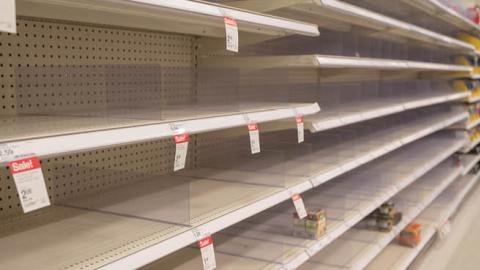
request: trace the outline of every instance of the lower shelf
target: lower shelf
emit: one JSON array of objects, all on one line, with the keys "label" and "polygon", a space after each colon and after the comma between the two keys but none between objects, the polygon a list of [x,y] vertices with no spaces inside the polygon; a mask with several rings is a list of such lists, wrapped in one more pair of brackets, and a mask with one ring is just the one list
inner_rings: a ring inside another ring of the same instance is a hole
[{"label": "lower shelf", "polygon": [[[218,259],[218,264],[221,269],[235,269],[235,263],[242,263],[245,259],[245,265],[249,265],[250,269],[274,269],[281,268],[294,269],[347,230],[386,200],[411,183],[452,154],[462,145],[462,140],[437,140],[434,135],[392,153],[385,158],[358,170],[351,174],[339,178],[322,185],[317,190],[303,194],[303,198],[307,207],[312,207],[326,209],[328,218],[328,227],[327,234],[319,240],[309,240],[292,236],[292,214],[294,210],[290,201],[270,209],[214,235],[216,255]],[[198,249],[191,248],[181,254],[190,254],[187,260],[176,253],[146,268],[147,269],[192,269],[201,265]],[[441,167],[446,167],[442,172],[448,171],[454,161],[448,160]],[[381,168],[395,164],[390,171],[386,171]],[[404,168],[417,168],[412,171]]]},{"label": "lower shelf", "polygon": [[314,256],[310,258],[308,266],[298,268],[301,269],[325,269],[324,266],[340,268],[341,269],[363,269],[392,241],[405,226],[413,220],[442,192],[460,175],[462,169],[458,168],[444,168],[436,169],[426,175],[395,196],[392,200],[396,204],[396,208],[403,213],[402,221],[390,232],[387,233],[354,228],[350,230],[334,241],[327,247]]}]

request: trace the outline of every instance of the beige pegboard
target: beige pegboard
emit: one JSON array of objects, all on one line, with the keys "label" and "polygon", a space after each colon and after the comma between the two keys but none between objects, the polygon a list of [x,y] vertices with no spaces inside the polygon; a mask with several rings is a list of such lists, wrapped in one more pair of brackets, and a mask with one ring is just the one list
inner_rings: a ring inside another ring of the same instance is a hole
[{"label": "beige pegboard", "polygon": [[[149,106],[154,102],[166,104],[177,103],[190,98],[192,69],[194,60],[193,37],[189,36],[99,27],[40,21],[25,18],[18,20],[18,34],[0,33],[0,87],[1,91],[0,108],[0,115],[19,113],[55,113],[68,110],[102,109],[106,106],[123,106],[126,99],[136,104],[140,101],[146,101]],[[125,84],[128,79],[129,85]]]},{"label": "beige pegboard", "polygon": [[[106,109],[132,111],[137,108],[161,110],[169,105],[188,104],[194,100],[194,37],[129,29],[115,29],[107,27],[38,20],[30,18],[19,18],[18,23],[18,34],[0,33],[0,116],[3,122],[15,122],[15,115],[36,114],[60,115],[67,114],[104,114]],[[42,159],[42,167],[52,203],[60,203],[67,199],[139,180],[146,175],[161,175],[173,172],[174,140],[161,140],[108,148]],[[12,178],[7,167],[0,167],[0,219],[19,217],[23,215]],[[194,150],[190,150],[188,166],[193,166]]]}]

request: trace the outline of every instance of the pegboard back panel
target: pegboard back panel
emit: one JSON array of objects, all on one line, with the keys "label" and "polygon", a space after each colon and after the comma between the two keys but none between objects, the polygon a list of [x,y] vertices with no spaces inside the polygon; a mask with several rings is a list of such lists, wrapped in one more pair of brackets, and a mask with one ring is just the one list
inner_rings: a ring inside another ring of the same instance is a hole
[{"label": "pegboard back panel", "polygon": [[[42,159],[42,169],[52,204],[62,204],[63,201],[124,185],[150,177],[159,176],[172,173],[175,153],[175,146],[173,140],[160,140],[114,147]],[[8,167],[1,167],[0,172],[0,219],[8,218],[23,215],[14,182]],[[186,167],[191,168],[194,164],[194,156],[193,143],[189,147],[189,154]]]},{"label": "pegboard back panel", "polygon": [[20,18],[18,22],[18,34],[0,33],[0,84],[1,90],[0,115],[9,115],[17,113],[51,113],[76,110],[105,109],[105,106],[138,106],[177,103],[191,99],[194,60],[193,37],[189,36],[121,29],[112,29],[88,25],[68,24],[61,22],[40,21],[29,18]]}]

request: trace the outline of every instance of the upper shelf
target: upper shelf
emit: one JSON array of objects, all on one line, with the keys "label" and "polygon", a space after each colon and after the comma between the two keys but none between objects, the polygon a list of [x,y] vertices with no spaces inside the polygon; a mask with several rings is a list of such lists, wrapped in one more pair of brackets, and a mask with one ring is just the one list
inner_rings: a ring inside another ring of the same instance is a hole
[{"label": "upper shelf", "polygon": [[204,67],[248,68],[257,69],[280,68],[338,68],[361,69],[388,70],[404,70],[423,71],[472,72],[474,68],[467,66],[438,63],[422,62],[402,60],[356,57],[321,55],[287,55],[283,56],[248,56],[236,57],[220,56],[204,57],[200,58],[199,63]]},{"label": "upper shelf", "polygon": [[214,37],[225,37],[225,31],[224,16],[235,18],[240,31],[270,35],[285,35],[296,34],[312,36],[319,36],[317,25],[232,8],[198,1],[173,0],[17,0],[17,15],[22,16],[35,17],[100,24],[154,30]]},{"label": "upper shelf", "polygon": [[326,27],[336,26],[337,22],[340,24],[357,25],[395,36],[401,36],[411,39],[457,50],[474,53],[474,47],[471,45],[453,38],[416,26],[412,24],[383,15],[345,2],[336,0],[295,0],[275,1],[276,3],[270,3],[270,1],[252,0],[233,2],[231,4],[242,8],[266,12],[271,12],[283,16],[305,20],[308,20],[321,26],[328,24]]},{"label": "upper shelf", "polygon": [[463,16],[453,9],[449,7],[437,0],[404,0],[405,3],[422,10],[427,13],[455,26],[462,30],[470,32],[476,34],[480,34],[480,26],[474,23],[474,22]]},{"label": "upper shelf", "polygon": [[[213,131],[246,125],[251,121],[259,123],[295,117],[299,115],[310,115],[321,111],[317,103],[310,104],[296,103],[272,104],[256,103],[254,104],[243,104],[234,110],[219,106],[176,108],[172,110],[144,110],[135,112],[113,111],[103,112],[96,114],[28,115],[0,118],[0,122],[3,127],[0,131],[0,147],[9,147],[15,152],[15,156],[33,152],[38,156],[45,156],[117,145],[172,137],[177,132],[181,131],[191,134]],[[12,156],[0,157],[0,163],[8,161]]]}]

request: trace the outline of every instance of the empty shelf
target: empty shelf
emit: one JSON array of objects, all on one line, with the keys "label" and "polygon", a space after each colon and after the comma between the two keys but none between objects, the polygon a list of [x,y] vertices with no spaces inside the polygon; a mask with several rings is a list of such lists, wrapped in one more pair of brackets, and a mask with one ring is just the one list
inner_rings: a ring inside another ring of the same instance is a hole
[{"label": "empty shelf", "polygon": [[[461,144],[461,140],[453,137],[449,138],[436,135],[432,136],[392,153],[385,158],[359,170],[354,173],[337,179],[319,187],[315,192],[304,193],[303,198],[307,207],[326,209],[328,221],[327,234],[317,241],[291,236],[293,206],[288,202],[268,210],[233,226],[215,235],[216,247],[216,253],[220,256],[225,256],[219,264],[221,268],[230,266],[235,261],[246,259],[253,269],[277,269],[283,266],[287,269],[294,269],[347,230],[386,200],[449,157]],[[179,255],[175,254],[154,264],[151,269],[187,269],[199,260],[188,260],[189,264],[184,264]],[[396,164],[391,171],[386,171],[382,168]],[[443,166],[447,164],[453,164],[452,160],[448,160]],[[191,256],[200,257],[198,251]]]},{"label": "empty shelf", "polygon": [[224,17],[227,16],[236,19],[240,31],[280,36],[292,34],[315,36],[319,35],[318,27],[315,25],[227,7],[199,1],[178,0],[174,1],[166,0],[80,0],[18,0],[17,5],[17,15],[22,16],[82,22],[107,25],[181,33],[215,37],[225,37],[225,30]]},{"label": "empty shelf", "polygon": [[478,181],[480,178],[480,173],[477,172],[476,174],[469,174],[459,179],[449,186],[419,217],[419,221],[423,223],[428,223],[435,227],[439,227],[453,215],[469,192]]},{"label": "empty shelf", "polygon": [[473,167],[480,161],[480,155],[474,154],[466,154],[464,155],[459,155],[459,157],[464,168],[462,175],[464,176],[468,174]]},{"label": "empty shelf", "polygon": [[258,0],[248,0],[246,1],[230,2],[230,4],[247,9],[257,10],[263,12],[270,12],[282,16],[306,20],[317,24],[322,27],[337,29],[348,29],[343,25],[355,25],[369,28],[387,35],[400,36],[418,41],[467,52],[474,53],[474,47],[469,44],[450,37],[433,32],[427,29],[416,26],[407,22],[401,21],[339,0],[306,0],[302,1],[296,0],[278,1],[278,5],[269,2]]},{"label": "empty shelf", "polygon": [[480,174],[460,178],[453,183],[435,199],[435,201],[425,210],[421,214],[418,218],[418,222],[422,224],[421,241],[415,248],[405,247],[392,242],[368,265],[366,269],[376,269],[383,268],[399,270],[406,270],[426,245],[434,236],[437,228],[443,225],[454,213],[463,200],[466,195],[471,189],[480,177]]},{"label": "empty shelf", "polygon": [[469,93],[451,93],[438,91],[440,93],[432,93],[422,96],[405,96],[375,99],[369,100],[363,100],[359,102],[353,102],[346,104],[341,104],[337,107],[329,108],[324,109],[321,113],[305,117],[305,127],[312,132],[317,132],[338,127],[372,119],[400,112],[426,106],[453,101],[467,97]]},{"label": "empty shelf", "polygon": [[472,141],[468,141],[468,142],[459,152],[464,154],[468,153],[474,149],[480,142],[480,138],[479,138]]},{"label": "empty shelf", "polygon": [[474,34],[480,34],[480,26],[476,24],[453,9],[447,6],[438,0],[414,0],[412,1],[408,0],[404,0],[404,2],[424,11],[425,12],[457,27],[462,30],[471,32]]},{"label": "empty shelf", "polygon": [[[320,111],[318,104],[243,104],[237,110],[220,106],[177,108],[163,111],[142,109],[141,110],[109,111],[96,113],[90,112],[84,112],[59,115],[25,115],[0,118],[2,129],[0,133],[0,147],[8,147],[14,150],[15,156],[27,153],[34,153],[40,157],[117,145],[172,137],[177,131],[182,129],[189,134],[193,134],[224,129],[246,125],[248,116],[249,121],[264,122],[296,117],[297,114],[309,115]],[[0,162],[5,162],[12,158],[12,155],[0,157]]]},{"label": "empty shelf", "polygon": [[[11,251],[0,258],[1,268],[20,269],[35,267],[37,269],[68,268],[73,265],[88,268],[119,269],[140,267],[195,242],[195,231],[212,234],[289,199],[293,193],[301,193],[403,146],[430,134],[464,118],[465,112],[448,111],[416,116],[415,120],[387,119],[394,122],[391,127],[378,130],[383,124],[372,123],[372,132],[359,134],[345,143],[345,131],[339,129],[332,133],[319,135],[306,143],[313,144],[310,156],[296,156],[265,168],[252,157],[231,168],[202,167],[184,172],[176,176],[149,177],[139,184],[123,186],[107,192],[101,192],[42,210],[37,216],[38,220],[33,230],[6,226],[2,225],[0,244]],[[23,245],[44,246],[44,240],[52,237],[60,241],[48,241],[49,248],[28,249]],[[178,212],[167,211],[173,202],[185,207]],[[465,142],[463,136],[455,139],[457,148]],[[35,258],[51,258],[51,254],[55,254],[55,260],[42,261]],[[121,223],[120,231],[108,228]],[[442,151],[456,151],[452,148],[442,147]],[[180,200],[179,191],[183,191],[185,200]],[[168,195],[177,197],[173,200],[168,199]],[[56,237],[63,232],[66,237]],[[292,172],[285,168],[296,168]],[[13,245],[23,251],[14,250]],[[103,228],[111,233],[103,233]],[[116,235],[123,236],[117,240]],[[28,264],[35,261],[34,266]],[[271,172],[285,172],[275,174]],[[62,241],[68,239],[67,244]]]},{"label": "empty shelf", "polygon": [[414,61],[387,59],[354,57],[321,55],[287,55],[285,56],[243,56],[239,57],[217,56],[206,56],[199,59],[199,64],[204,67],[246,68],[255,69],[286,68],[329,68],[334,69],[338,68],[359,69],[390,70],[403,70],[420,72],[423,71],[429,71],[450,72],[454,71],[463,72],[470,72],[474,69],[469,66],[445,64],[440,63],[416,62]]},{"label": "empty shelf", "polygon": [[[310,258],[309,262],[318,266],[320,268],[312,267],[305,269],[321,269],[322,265],[334,266],[346,269],[363,269],[400,233],[402,229],[412,221],[442,192],[461,174],[461,168],[453,165],[450,163],[441,165],[431,171],[395,196],[392,200],[396,205],[396,207],[403,215],[401,222],[393,228],[392,232],[381,232],[354,228],[346,232],[331,244],[314,256]],[[345,252],[339,252],[341,250]]]},{"label": "empty shelf", "polygon": [[435,227],[422,223],[421,237],[421,241],[417,246],[413,247],[407,247],[400,245],[396,243],[391,243],[364,269],[369,270],[380,269],[401,270],[405,270],[410,265],[423,249],[430,241],[434,236],[436,231]]}]

